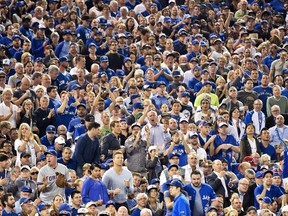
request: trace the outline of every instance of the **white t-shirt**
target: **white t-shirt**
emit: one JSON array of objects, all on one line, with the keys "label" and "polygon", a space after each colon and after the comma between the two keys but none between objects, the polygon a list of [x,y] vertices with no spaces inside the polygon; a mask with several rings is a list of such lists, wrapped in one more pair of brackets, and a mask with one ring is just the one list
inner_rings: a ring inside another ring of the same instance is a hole
[{"label": "white t-shirt", "polygon": [[[16,112],[18,108],[17,106],[11,103],[11,105],[13,108],[12,107],[13,111],[13,115],[11,115],[11,116],[8,120],[11,124],[11,125],[14,129],[16,126]],[[4,104],[4,103],[3,101],[0,105],[0,116],[5,116],[9,114],[10,112],[10,105],[9,107]]]},{"label": "white t-shirt", "polygon": [[[32,166],[36,166],[36,159],[37,161],[36,151],[34,145],[34,144],[29,141],[26,145],[25,153],[26,152],[31,154],[30,163]],[[19,149],[19,147],[23,142],[23,140],[17,139],[15,141],[14,147],[15,145],[15,150],[17,153],[16,163],[14,163],[18,166],[20,166],[21,165],[20,160],[20,156],[22,152],[19,152],[18,147]]]}]

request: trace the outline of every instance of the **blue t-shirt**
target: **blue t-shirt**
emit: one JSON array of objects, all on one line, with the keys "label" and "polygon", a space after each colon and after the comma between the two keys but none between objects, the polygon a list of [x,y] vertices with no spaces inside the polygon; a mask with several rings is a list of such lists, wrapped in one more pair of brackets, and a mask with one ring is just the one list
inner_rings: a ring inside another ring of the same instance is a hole
[{"label": "blue t-shirt", "polygon": [[275,148],[271,145],[269,144],[267,147],[267,148],[263,146],[262,142],[260,142],[261,155],[266,154],[268,154],[271,158],[271,160],[276,160],[276,152]]},{"label": "blue t-shirt", "polygon": [[[176,153],[180,155],[179,160],[179,166],[181,167],[187,165],[187,153],[186,153],[184,145],[181,143],[177,144],[179,145],[175,145],[171,153],[170,154]],[[170,146],[171,145],[167,145],[165,148],[166,151]]]},{"label": "blue t-shirt", "polygon": [[[283,193],[278,186],[272,185],[271,186],[269,190],[266,190],[266,194],[265,196],[270,198],[272,199],[276,199],[280,198],[283,194]],[[258,186],[257,186],[254,191],[255,198],[254,199],[254,207],[255,205],[256,209],[259,209],[260,208],[259,203],[257,201],[256,197],[262,193],[264,186],[263,188],[263,184],[262,184]]]}]

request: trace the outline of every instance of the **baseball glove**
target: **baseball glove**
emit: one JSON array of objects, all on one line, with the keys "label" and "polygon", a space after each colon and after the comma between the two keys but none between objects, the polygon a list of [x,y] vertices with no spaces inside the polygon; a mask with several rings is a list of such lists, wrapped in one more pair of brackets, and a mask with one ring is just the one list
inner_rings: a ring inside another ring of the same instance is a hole
[{"label": "baseball glove", "polygon": [[61,188],[65,188],[63,187],[67,186],[67,181],[65,177],[62,173],[56,172],[56,185]]}]

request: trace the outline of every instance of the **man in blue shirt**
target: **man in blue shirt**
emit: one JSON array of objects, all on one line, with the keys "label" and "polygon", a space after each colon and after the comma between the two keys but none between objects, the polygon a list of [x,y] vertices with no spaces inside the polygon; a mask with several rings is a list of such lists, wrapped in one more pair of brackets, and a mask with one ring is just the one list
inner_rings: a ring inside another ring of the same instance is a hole
[{"label": "man in blue shirt", "polygon": [[15,201],[14,197],[12,193],[5,193],[2,198],[2,205],[4,206],[4,210],[2,212],[2,216],[17,216],[19,215],[14,212],[15,205]]},{"label": "man in blue shirt", "polygon": [[160,110],[161,107],[164,103],[168,105],[169,109],[170,108],[170,104],[167,97],[168,95],[166,91],[166,83],[162,81],[161,81],[157,83],[157,94],[151,98],[152,103],[154,104],[157,110]]},{"label": "man in blue shirt", "polygon": [[269,197],[270,199],[277,200],[282,198],[283,194],[283,193],[278,186],[272,184],[273,172],[269,170],[265,172],[264,172],[262,176],[263,178],[263,184],[260,185],[256,187],[254,192],[255,198],[254,204],[257,209],[261,208],[260,207],[259,202],[260,204],[260,199],[262,199],[264,197]]},{"label": "man in blue shirt", "polygon": [[85,122],[86,110],[86,105],[82,104],[79,104],[77,107],[77,115],[78,117],[69,122],[67,137],[68,139],[72,138],[73,140],[82,134],[85,133],[85,125],[84,127]]},{"label": "man in blue shirt", "polygon": [[174,204],[173,208],[172,213],[173,216],[190,216],[191,214],[190,206],[189,205],[188,201],[185,196],[181,191],[181,190],[183,187],[183,183],[179,180],[173,180],[172,182],[168,184],[170,186],[169,190],[170,194],[174,197]]},{"label": "man in blue shirt", "polygon": [[49,149],[53,149],[55,140],[56,138],[56,130],[55,126],[51,125],[49,125],[46,129],[46,135],[45,135],[42,137],[41,137],[40,141],[42,145],[44,145]]},{"label": "man in blue shirt", "polygon": [[101,125],[96,122],[90,122],[88,126],[88,132],[80,136],[77,142],[73,157],[71,158],[76,161],[77,165],[77,173],[78,177],[83,175],[83,169],[82,171],[83,166],[85,163],[96,164],[100,162],[100,146],[99,141],[97,137],[97,136],[101,135],[99,130],[100,126]]},{"label": "man in blue shirt", "polygon": [[206,213],[208,208],[212,203],[214,201],[216,201],[216,195],[214,191],[211,186],[205,183],[201,183],[201,174],[198,170],[194,170],[191,174],[191,184],[187,184],[184,188],[184,189],[188,194],[190,206],[191,211],[192,215],[205,215],[205,211]]},{"label": "man in blue shirt", "polygon": [[268,154],[270,157],[272,161],[276,160],[276,151],[274,147],[270,144],[270,133],[268,129],[267,128],[263,128],[261,131],[260,136],[261,140],[260,144],[261,154]]},{"label": "man in blue shirt", "polygon": [[232,135],[228,135],[228,127],[227,123],[223,122],[221,122],[218,127],[218,132],[220,133],[210,139],[214,139],[213,141],[215,150],[214,159],[218,159],[220,160],[224,158],[227,160],[229,166],[229,170],[231,170],[232,156],[233,158],[233,152],[238,153],[240,152],[240,149],[239,145],[236,140]]},{"label": "man in blue shirt", "polygon": [[90,35],[91,29],[89,29],[90,21],[90,17],[88,15],[84,15],[81,17],[82,23],[82,24],[77,27],[76,32],[78,39],[81,39],[84,43],[85,44],[86,44],[86,40],[90,38]]}]

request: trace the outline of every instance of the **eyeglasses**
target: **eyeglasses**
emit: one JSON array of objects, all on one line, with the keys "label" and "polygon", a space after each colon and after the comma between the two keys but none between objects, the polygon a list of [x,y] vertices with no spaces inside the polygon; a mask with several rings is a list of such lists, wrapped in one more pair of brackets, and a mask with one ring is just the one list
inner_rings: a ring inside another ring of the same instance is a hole
[{"label": "eyeglasses", "polygon": [[0,80],[2,77],[4,80],[5,76],[0,76]]},{"label": "eyeglasses", "polygon": [[49,134],[54,134],[54,132],[46,132]]},{"label": "eyeglasses", "polygon": [[31,175],[38,175],[40,173],[38,172],[31,172]]}]

